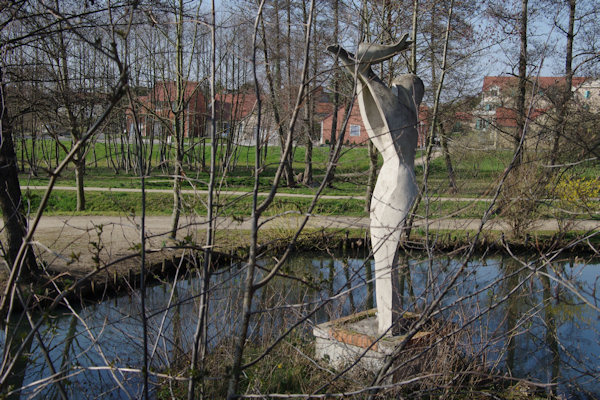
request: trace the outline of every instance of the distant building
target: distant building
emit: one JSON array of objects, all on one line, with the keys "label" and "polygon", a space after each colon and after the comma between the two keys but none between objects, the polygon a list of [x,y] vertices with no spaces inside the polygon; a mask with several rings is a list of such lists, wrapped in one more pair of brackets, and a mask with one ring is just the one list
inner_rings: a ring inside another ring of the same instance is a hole
[{"label": "distant building", "polygon": [[321,122],[328,116],[332,114],[334,110],[334,106],[332,98],[332,93],[328,92],[327,93],[323,87],[317,87],[311,94],[314,100],[314,116],[317,123]]},{"label": "distant building", "polygon": [[[251,88],[241,91],[218,93],[215,99],[216,136],[230,138],[236,143],[252,145],[255,141],[258,124],[258,103],[255,91]],[[172,81],[159,82],[145,94],[137,97],[136,115],[139,128],[144,136],[165,137],[173,134],[173,126],[176,107],[176,83]],[[197,82],[188,81],[184,85],[183,133],[185,137],[200,137],[209,135],[211,127],[211,103],[204,95]],[[313,122],[317,124],[334,110],[329,94],[321,86],[312,91],[311,113]],[[261,119],[261,140],[274,144],[278,139],[278,132],[271,107],[263,100]],[[126,111],[126,123],[129,134],[135,134],[134,115],[130,106]],[[285,123],[286,119],[291,113],[288,102],[280,102],[280,120]],[[304,112],[302,109],[297,121],[298,127],[302,122]],[[289,93],[294,94],[298,88],[293,88]],[[301,104],[302,108],[308,104]]]},{"label": "distant building", "polygon": [[[489,133],[489,138],[496,146],[502,138],[502,134],[513,134],[517,126],[516,102],[518,89],[518,78],[511,76],[486,76],[483,81],[481,101],[478,108],[474,113],[476,131]],[[555,108],[554,103],[559,100],[566,82],[564,77],[539,77],[527,83],[526,107],[527,111],[527,121],[533,129],[542,125]],[[571,90],[576,103],[589,110],[598,110],[600,106],[600,81],[584,77],[573,77]]]},{"label": "distant building", "polygon": [[[139,128],[143,136],[151,136],[158,137],[172,135],[175,116],[174,110],[177,110],[177,87],[175,81],[161,81],[156,83],[147,95],[137,97],[137,103],[136,116]],[[195,137],[206,136],[206,100],[197,82],[184,82],[183,105],[183,137]],[[132,136],[135,132],[134,115],[130,106],[126,111],[126,120],[128,132]]]},{"label": "distant building", "polygon": [[454,118],[452,126],[452,132],[464,133],[471,131],[475,128],[475,118],[473,112],[463,111],[458,111],[454,113]]},{"label": "distant building", "polygon": [[[352,107],[344,135],[344,143],[361,145],[366,143],[369,139],[359,110],[358,104],[354,104]],[[321,133],[320,144],[328,144],[331,142],[334,114],[332,113],[321,121]],[[337,118],[336,135],[339,135],[341,127],[344,121],[345,111],[345,107],[339,107],[337,111]]]},{"label": "distant building", "polygon": [[589,110],[597,113],[600,112],[600,79],[586,79],[577,89],[575,93],[576,99],[580,102],[584,104]]},{"label": "distant building", "polygon": [[[349,144],[362,145],[366,144],[369,138],[364,125],[358,104],[355,103],[352,107],[346,128],[344,132],[344,143]],[[425,146],[425,139],[429,125],[429,109],[425,104],[421,104],[419,108],[418,142],[419,147]],[[332,127],[334,114],[332,113],[321,121],[321,144],[329,144],[331,140]],[[337,122],[336,133],[338,135],[344,121],[345,111],[345,106],[337,109]]]},{"label": "distant building", "polygon": [[[215,107],[216,129],[217,136],[224,137],[232,137],[234,142],[247,141],[251,141],[255,139],[255,134],[258,123],[257,119],[258,117],[257,111],[258,103],[256,95],[253,91],[248,91],[244,92],[217,94],[215,101]],[[270,125],[269,119],[263,114],[262,126],[261,131],[264,133],[260,136],[265,140],[265,136],[268,131],[266,128]],[[207,124],[211,124],[210,115],[207,120]],[[208,125],[206,129],[211,129]],[[208,111],[210,114],[210,105]]]},{"label": "distant building", "polygon": [[[255,140],[257,123],[257,100],[254,90],[242,93],[218,95],[216,107],[217,120],[219,121],[218,128],[223,136],[229,134],[233,135],[235,142],[245,144],[253,144]],[[332,113],[333,107],[330,94],[321,87],[316,87],[308,95],[305,91],[306,98],[311,98],[310,102],[300,103],[300,109],[296,123],[296,132],[294,140],[301,143],[306,139],[303,135],[305,123],[305,107],[310,107],[309,113],[312,117],[310,122],[317,125],[328,115]],[[263,100],[261,127],[261,139],[275,145],[279,140],[279,131],[273,113],[273,109]],[[280,121],[283,125],[284,134],[287,133],[289,118],[293,112],[292,108],[295,104],[296,97],[299,87],[295,86],[285,91],[286,95],[291,95],[289,102],[280,98],[278,104]],[[315,125],[310,130],[315,133]],[[313,142],[318,138],[312,137]]]}]

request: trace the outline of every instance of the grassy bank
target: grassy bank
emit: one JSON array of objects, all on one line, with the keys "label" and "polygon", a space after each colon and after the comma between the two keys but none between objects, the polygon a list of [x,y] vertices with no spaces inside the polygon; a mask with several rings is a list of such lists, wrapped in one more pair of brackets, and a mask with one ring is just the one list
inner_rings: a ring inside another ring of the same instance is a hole
[{"label": "grassy bank", "polygon": [[[493,185],[495,180],[510,161],[513,152],[507,151],[478,151],[458,155],[453,157],[454,168],[460,195],[470,197],[485,194]],[[120,147],[109,152],[107,143],[96,143],[86,156],[87,164],[85,182],[86,186],[136,188],[140,186],[139,177],[119,165],[119,160],[123,158],[122,154],[126,149]],[[369,158],[366,146],[354,147],[343,147],[340,159],[336,167],[336,177],[332,186],[326,189],[327,194],[363,195],[368,180]],[[251,146],[237,146],[230,159],[230,165],[226,172],[222,171],[225,146],[219,146],[217,157],[217,169],[223,185],[232,190],[250,190],[254,183],[254,170],[255,148]],[[36,185],[46,185],[48,178],[45,171],[52,167],[56,157],[52,146],[45,158],[51,161],[43,161],[43,157],[37,155],[39,168],[35,169],[27,162],[31,157],[32,145],[29,141],[17,143],[17,153],[21,160],[21,184]],[[172,185],[170,177],[173,163],[173,149],[169,147],[161,156],[160,145],[154,144],[150,158],[151,170],[147,180],[148,187],[169,189]],[[207,162],[210,156],[208,147],[204,147],[204,167],[201,155],[190,153],[184,160],[184,169],[186,176],[183,188],[204,187],[208,181]],[[445,163],[440,157],[431,163],[429,186],[432,193],[447,193],[449,187]],[[261,191],[270,188],[280,157],[280,147],[271,145],[264,160],[264,168],[261,174],[260,185]],[[317,182],[323,177],[326,171],[329,149],[328,145],[313,148],[313,173]],[[305,148],[297,145],[294,149],[294,160],[293,167],[296,174],[303,172],[305,165]],[[64,171],[58,181],[59,185],[74,185],[74,172],[71,166]],[[290,192],[311,194],[316,189],[299,185],[294,188],[280,188],[280,192]],[[422,178],[422,167],[416,167],[417,180]],[[64,150],[59,150],[59,157],[64,157]],[[424,153],[418,150],[417,158]],[[379,157],[379,166],[383,162]],[[195,146],[196,151],[202,147]]]},{"label": "grassy bank", "polygon": [[[105,191],[104,192],[94,191],[86,192],[86,211],[79,213],[74,212],[76,205],[76,191],[54,190],[50,197],[45,215],[139,215],[141,211],[141,193]],[[422,202],[417,212],[420,217],[439,218],[480,218],[489,206],[489,201],[442,201],[432,197],[428,202]],[[337,216],[368,217],[363,199],[320,199],[313,213],[318,215]],[[252,203],[251,195],[222,195],[217,197],[217,212],[219,216],[240,217],[249,217]],[[311,198],[286,197],[283,195],[277,196],[264,215],[275,215],[288,211],[296,211],[301,214],[306,213],[311,202]],[[594,211],[575,214],[558,209],[552,202],[545,201],[540,204],[535,216],[537,218],[552,218],[581,219],[600,218],[597,212],[600,205],[596,204],[592,207]],[[146,214],[151,215],[170,215],[172,211],[172,193],[153,193],[146,193]],[[183,212],[206,216],[206,195],[183,194]],[[44,191],[40,190],[28,190],[23,193],[30,212],[36,211]]]},{"label": "grassy bank", "polygon": [[[507,150],[492,150],[488,151],[470,151],[452,155],[453,168],[456,179],[457,191],[451,192],[444,158],[440,157],[431,161],[428,184],[428,191],[430,195],[469,197],[487,196],[494,192],[501,175],[512,159],[512,152]],[[366,147],[349,147],[344,149],[336,169],[335,179],[330,187],[326,188],[324,194],[364,196],[368,178],[368,156]],[[140,188],[140,179],[130,171],[112,168],[102,143],[96,143],[96,162],[88,160],[85,179],[86,186],[95,187]],[[220,171],[220,163],[217,163],[220,184],[227,190],[250,191],[254,184],[254,147],[240,146],[235,153],[235,161],[227,172]],[[172,158],[161,163],[153,159],[151,171],[145,182],[148,188],[168,189],[172,187]],[[206,188],[209,177],[208,173],[197,161],[188,163],[184,166],[185,176],[183,188]],[[259,187],[261,191],[270,189],[279,160],[280,152],[279,147],[270,147],[267,154],[266,163],[259,180]],[[21,163],[22,171],[20,178],[22,185],[45,185],[49,181],[43,162],[34,175],[27,163]],[[313,171],[315,182],[319,183],[325,173],[329,147],[315,147],[313,154]],[[590,161],[569,169],[567,176],[574,176],[589,179],[594,179],[600,176],[600,164]],[[304,170],[304,148],[300,146],[295,148],[294,159],[294,172],[298,174]],[[74,186],[75,182],[73,169],[69,166],[58,179],[57,185]],[[298,185],[292,188],[280,187],[279,191],[283,193],[295,193],[312,194],[316,190],[314,186],[308,187]],[[422,166],[416,166],[417,181],[421,184],[423,172]]]}]

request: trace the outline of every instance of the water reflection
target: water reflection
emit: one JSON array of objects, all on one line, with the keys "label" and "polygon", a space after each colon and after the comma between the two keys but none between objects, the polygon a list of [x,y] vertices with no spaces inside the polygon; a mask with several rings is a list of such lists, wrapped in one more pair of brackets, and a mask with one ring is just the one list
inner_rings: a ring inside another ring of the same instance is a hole
[{"label": "water reflection", "polygon": [[[454,286],[448,290],[440,305],[437,317],[453,322],[468,333],[460,342],[464,355],[484,361],[487,371],[558,384],[547,388],[548,392],[573,397],[600,396],[598,381],[600,368],[599,314],[583,300],[596,304],[600,267],[597,263],[581,264],[572,259],[553,263],[536,263],[525,258],[487,257],[469,263]],[[257,290],[249,344],[268,345],[283,331],[297,324],[309,341],[311,325],[375,307],[372,263],[359,253],[335,257],[324,255],[298,255],[292,258],[273,283]],[[53,364],[68,377],[68,398],[96,397],[101,392],[103,398],[122,398],[123,392],[116,387],[113,374],[107,370],[89,370],[88,366],[104,365],[103,356],[113,366],[139,368],[142,362],[141,329],[138,293],[128,295],[78,309],[80,319],[67,312],[51,316],[41,334]],[[148,289],[147,308],[151,346],[150,363],[155,370],[171,371],[186,365],[198,314],[200,283],[197,279],[188,277],[173,284],[165,284]],[[403,260],[398,278],[403,289],[403,304],[407,310],[418,311],[442,293],[463,261],[446,257],[431,260],[424,257]],[[227,343],[238,325],[241,296],[240,285],[244,266],[235,266],[214,274],[211,279],[207,334],[209,351]],[[39,342],[28,343],[30,357],[23,359],[19,371],[13,378],[13,385],[29,384],[51,374],[40,352]],[[141,377],[138,373],[121,371],[116,374],[125,389],[135,397],[141,392]],[[54,386],[34,387],[23,394],[40,398],[55,398],[58,394]],[[22,344],[13,340],[6,350]],[[577,289],[580,295],[575,295],[566,286]],[[17,336],[25,327],[14,330]],[[92,334],[88,334],[82,320]]]},{"label": "water reflection", "polygon": [[[5,364],[11,362],[16,356],[14,373],[9,376],[2,390],[4,392],[11,388],[17,388],[22,386],[25,380],[25,372],[28,364],[32,346],[33,338],[27,339],[28,329],[29,325],[26,323],[25,318],[21,318],[11,326],[6,327],[6,331],[3,332],[2,340],[3,348],[3,358],[2,362]],[[17,395],[7,397],[10,399],[18,399]],[[24,350],[18,356],[21,346]]]}]

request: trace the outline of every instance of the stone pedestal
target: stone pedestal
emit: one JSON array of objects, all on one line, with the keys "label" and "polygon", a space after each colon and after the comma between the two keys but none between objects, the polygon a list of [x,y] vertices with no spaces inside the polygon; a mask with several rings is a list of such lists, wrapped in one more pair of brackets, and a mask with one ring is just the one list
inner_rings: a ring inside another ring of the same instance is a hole
[{"label": "stone pedestal", "polygon": [[[378,323],[375,309],[372,309],[318,325],[313,328],[313,333],[316,339],[316,358],[328,360],[329,364],[335,368],[341,368],[354,362],[361,357],[358,364],[365,370],[377,371],[384,365],[387,356],[391,355],[400,343],[404,341],[406,335],[390,336],[385,336],[378,341]],[[423,331],[414,335],[404,349],[408,350],[425,341],[431,336],[431,332]],[[417,314],[405,313],[403,318],[418,318]]]}]

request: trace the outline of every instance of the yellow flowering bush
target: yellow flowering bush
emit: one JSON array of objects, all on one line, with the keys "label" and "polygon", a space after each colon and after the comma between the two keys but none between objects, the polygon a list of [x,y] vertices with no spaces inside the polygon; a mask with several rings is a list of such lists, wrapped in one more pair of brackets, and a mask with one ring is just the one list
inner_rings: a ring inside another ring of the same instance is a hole
[{"label": "yellow flowering bush", "polygon": [[555,193],[558,199],[565,205],[589,208],[595,203],[600,195],[600,179],[567,177],[560,179],[555,188]]}]

